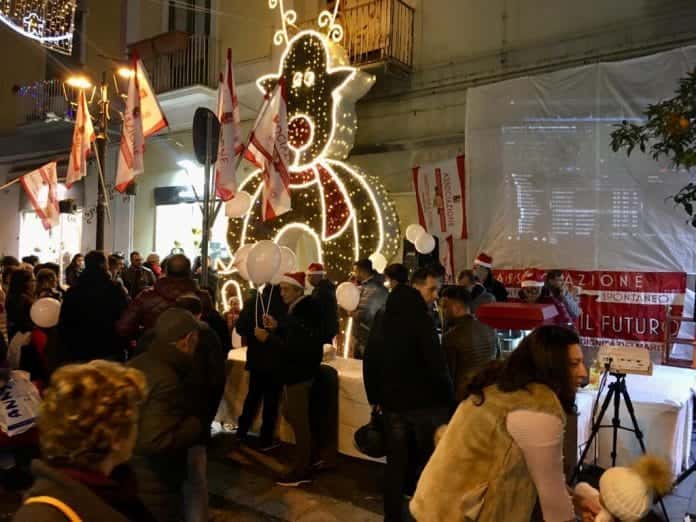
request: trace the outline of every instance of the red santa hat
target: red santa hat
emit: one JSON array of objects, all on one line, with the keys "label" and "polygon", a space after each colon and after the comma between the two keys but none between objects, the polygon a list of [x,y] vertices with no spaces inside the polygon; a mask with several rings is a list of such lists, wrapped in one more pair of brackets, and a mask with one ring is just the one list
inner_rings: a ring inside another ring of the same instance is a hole
[{"label": "red santa hat", "polygon": [[323,265],[319,263],[314,263],[310,264],[307,270],[307,275],[325,275],[326,273]]},{"label": "red santa hat", "polygon": [[284,283],[298,287],[304,289],[305,287],[305,272],[297,272],[295,273],[285,273],[280,279],[279,283]]},{"label": "red santa hat", "polygon": [[488,254],[481,252],[474,261],[474,266],[482,266],[491,270],[492,266],[493,258]]},{"label": "red santa hat", "polygon": [[544,286],[544,277],[545,275],[543,271],[535,269],[527,269],[523,274],[521,280],[521,288],[529,288],[533,287],[540,288]]}]

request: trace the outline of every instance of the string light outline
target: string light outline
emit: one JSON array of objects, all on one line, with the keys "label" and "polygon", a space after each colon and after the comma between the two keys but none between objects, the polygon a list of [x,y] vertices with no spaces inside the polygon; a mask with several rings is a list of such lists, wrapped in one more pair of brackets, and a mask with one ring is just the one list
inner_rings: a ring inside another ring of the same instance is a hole
[{"label": "string light outline", "polygon": [[[64,40],[71,39],[73,36],[74,26],[72,27],[70,32],[59,36],[40,36],[35,33],[29,32],[19,27],[13,22],[11,18],[7,17],[4,13],[0,12],[0,21],[16,32],[26,37],[40,42],[41,43],[58,43]],[[46,21],[35,12],[31,12],[23,18],[23,22],[27,18],[33,15],[42,20]]]},{"label": "string light outline", "polygon": [[[322,236],[325,241],[329,241],[338,238],[343,234],[350,224],[351,220],[355,221],[355,210],[351,202],[351,198],[347,192],[343,183],[337,175],[329,167],[327,170],[338,187],[349,209],[349,216],[339,231],[328,237],[326,224],[327,220],[327,213],[324,189],[323,185],[319,182],[320,176],[317,166],[313,168],[315,174],[315,178],[318,183],[321,196],[320,200],[322,208]],[[356,259],[359,254],[359,246],[356,232],[355,239],[356,245],[354,251],[356,254]]]},{"label": "string light outline", "polygon": [[299,229],[303,231],[308,233],[314,239],[316,246],[320,263],[323,263],[323,253],[322,242],[318,234],[310,227],[304,223],[296,222],[286,224],[280,229],[273,240],[275,243],[287,232],[292,229]]},{"label": "string light outline", "polygon": [[[265,95],[268,95],[263,83],[269,80],[278,80],[282,75],[284,62],[287,56],[290,52],[295,41],[309,35],[317,37],[320,41],[326,57],[327,70],[327,74],[331,75],[335,73],[346,72],[351,73],[332,91],[333,107],[333,124],[325,146],[316,156],[316,159],[309,163],[300,165],[299,166],[297,157],[293,162],[293,166],[300,170],[305,170],[309,169],[323,158],[328,157],[327,152],[335,137],[338,118],[338,109],[342,102],[343,98],[341,91],[345,87],[357,77],[358,69],[350,66],[345,66],[331,67],[331,55],[327,44],[323,35],[315,30],[308,29],[300,32],[287,42],[286,47],[281,55],[279,66],[278,74],[271,74],[263,75],[256,80],[257,88]],[[309,118],[310,123],[316,127],[314,120]],[[309,148],[314,142],[314,135],[313,138],[308,146]]]}]

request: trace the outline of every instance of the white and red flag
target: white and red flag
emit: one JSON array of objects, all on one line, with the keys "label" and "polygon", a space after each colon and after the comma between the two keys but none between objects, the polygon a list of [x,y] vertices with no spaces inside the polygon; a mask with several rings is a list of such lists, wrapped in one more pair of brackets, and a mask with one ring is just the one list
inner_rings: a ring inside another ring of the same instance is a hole
[{"label": "white and red flag", "polygon": [[155,94],[151,86],[148,74],[141,60],[136,58],[136,71],[138,84],[143,132],[144,137],[146,138],[168,126],[168,122],[163,112]]},{"label": "white and red flag", "polygon": [[292,209],[290,191],[288,133],[287,110],[287,99],[285,83],[282,78],[275,88],[272,95],[265,103],[251,135],[249,145],[245,152],[245,158],[261,169],[263,178],[263,221],[271,220]]},{"label": "white and red flag", "polygon": [[76,182],[87,175],[87,160],[90,154],[91,144],[96,140],[96,136],[87,104],[86,96],[84,90],[81,90],[79,96],[71,150],[66,178],[66,185],[68,189]]},{"label": "white and red flag", "polygon": [[60,210],[57,189],[57,166],[56,162],[50,162],[37,169],[22,176],[20,182],[24,189],[36,213],[41,220],[45,229],[49,230],[54,226],[59,225]]},{"label": "white and red flag", "polygon": [[240,114],[231,56],[231,49],[227,50],[226,69],[219,85],[217,114],[220,124],[220,132],[217,159],[215,166],[215,181],[216,193],[222,200],[227,201],[235,197],[237,189],[237,184],[235,168],[236,164],[235,158],[244,150],[240,125]]},{"label": "white and red flag", "polygon": [[139,78],[137,74],[133,74],[129,79],[127,100],[124,115],[120,146],[116,182],[115,189],[123,193],[136,176],[144,172],[143,156],[144,152],[144,132],[140,100]]}]

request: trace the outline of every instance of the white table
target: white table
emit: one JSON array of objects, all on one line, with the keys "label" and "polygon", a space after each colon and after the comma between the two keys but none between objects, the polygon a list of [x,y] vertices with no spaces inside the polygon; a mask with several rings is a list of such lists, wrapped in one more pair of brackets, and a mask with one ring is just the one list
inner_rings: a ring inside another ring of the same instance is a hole
[{"label": "white table", "polygon": [[[688,467],[691,449],[692,414],[693,408],[692,399],[696,386],[696,370],[678,368],[656,365],[652,376],[627,375],[626,380],[627,390],[633,404],[639,428],[643,431],[645,443],[648,453],[662,457],[668,461],[674,474],[680,473],[684,467]],[[578,395],[577,403],[579,412],[578,425],[578,445],[588,441],[591,430],[592,404],[597,395],[597,391],[581,391]],[[617,444],[617,465],[629,465],[641,454],[639,443],[633,433],[619,430]],[[601,428],[598,437],[598,462],[601,467],[611,466],[612,428]],[[632,428],[632,423],[622,397],[621,403],[620,420],[623,427]],[[610,425],[613,414],[613,402],[609,407],[602,421],[602,425]],[[595,450],[591,448],[585,461],[592,461]],[[598,413],[605,396],[606,391],[599,400]],[[608,383],[614,382],[614,378],[609,376]]]},{"label": "white table", "polygon": [[[356,430],[369,422],[371,411],[364,387],[362,373],[362,360],[337,358],[325,363],[335,368],[339,376],[339,408],[338,451],[343,454],[364,459],[370,459],[355,449],[353,439]],[[240,348],[229,351],[227,366],[227,380],[224,395],[218,411],[217,421],[236,425],[242,409],[249,385],[249,375],[244,369],[246,358],[246,348]],[[281,416],[278,431],[280,439],[287,442],[294,442],[294,436],[291,428]],[[258,432],[260,425],[260,415],[251,430]]]}]

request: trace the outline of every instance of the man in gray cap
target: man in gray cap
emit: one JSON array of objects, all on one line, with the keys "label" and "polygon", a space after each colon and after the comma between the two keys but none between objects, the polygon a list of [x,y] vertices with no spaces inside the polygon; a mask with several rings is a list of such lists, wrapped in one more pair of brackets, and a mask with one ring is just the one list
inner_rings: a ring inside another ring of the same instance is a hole
[{"label": "man in gray cap", "polygon": [[141,407],[139,428],[133,465],[138,481],[140,498],[158,521],[178,520],[183,517],[184,509],[181,498],[181,490],[187,474],[187,452],[201,437],[203,426],[201,419],[207,415],[205,411],[193,412],[187,397],[192,392],[184,385],[193,367],[194,353],[198,343],[199,321],[189,312],[175,307],[163,312],[154,325],[154,339],[147,351],[131,360],[129,365],[142,371],[147,379],[148,395]]}]

